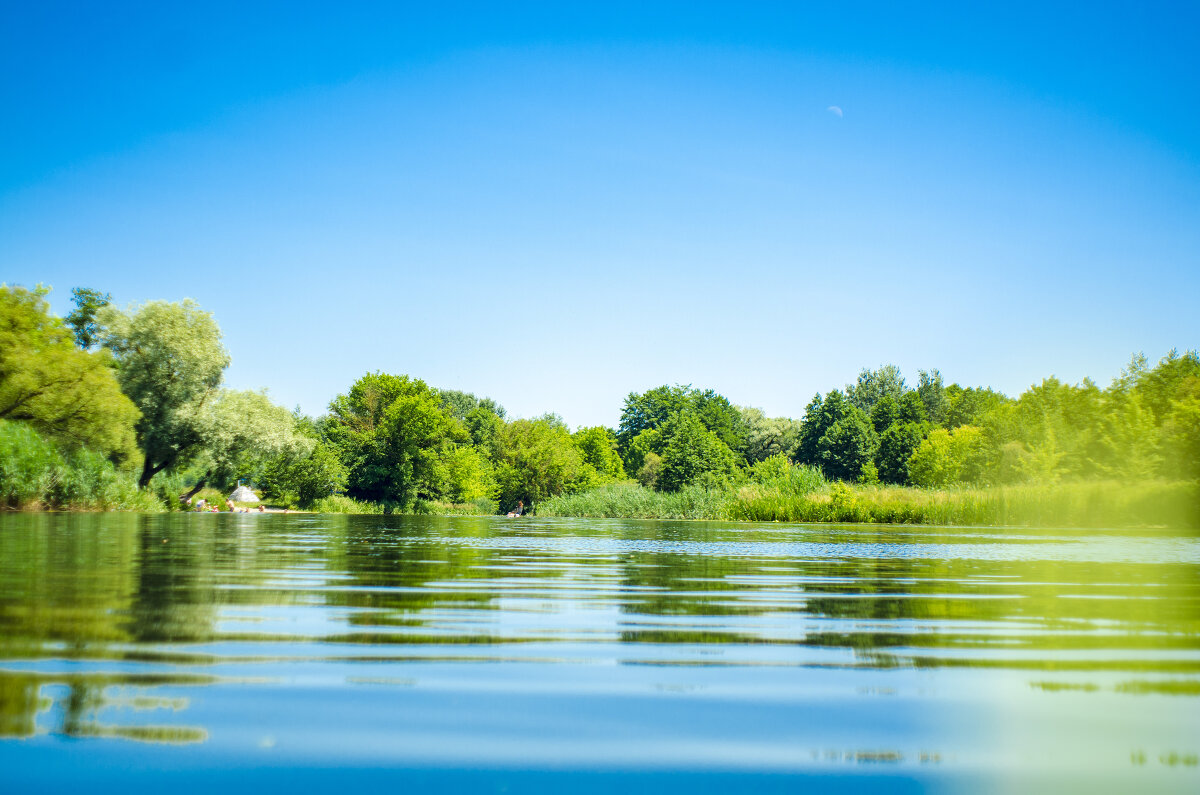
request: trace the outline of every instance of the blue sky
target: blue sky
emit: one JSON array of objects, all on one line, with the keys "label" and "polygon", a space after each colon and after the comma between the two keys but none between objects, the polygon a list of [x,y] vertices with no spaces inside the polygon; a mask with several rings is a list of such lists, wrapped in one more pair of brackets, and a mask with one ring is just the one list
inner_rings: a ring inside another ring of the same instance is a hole
[{"label": "blue sky", "polygon": [[520,417],[556,410],[572,425],[616,424],[624,395],[664,383],[693,383],[777,415],[800,416],[811,395],[850,382],[862,367],[895,362],[915,382],[917,369],[939,367],[948,380],[1016,393],[1043,377],[1111,379],[1134,352],[1198,347],[1195,302],[1200,279],[1200,12],[1194,4],[922,4],[918,11],[879,4],[546,4],[262,4],[45,4],[0,10],[0,282],[52,285],[55,311],[66,314],[73,285],[109,290],[119,303],[193,297],[216,316],[233,357],[230,386],[268,389],[277,401],[316,414],[364,372],[380,369],[494,397]]}]

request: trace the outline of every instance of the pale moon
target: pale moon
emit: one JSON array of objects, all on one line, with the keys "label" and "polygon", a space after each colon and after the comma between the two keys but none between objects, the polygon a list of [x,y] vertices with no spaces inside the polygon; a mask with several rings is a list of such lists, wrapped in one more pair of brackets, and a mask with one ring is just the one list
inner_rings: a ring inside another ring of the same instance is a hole
[{"label": "pale moon", "polygon": [[843,111],[841,107],[835,105],[831,105],[826,110],[840,118],[844,117],[843,116]]}]

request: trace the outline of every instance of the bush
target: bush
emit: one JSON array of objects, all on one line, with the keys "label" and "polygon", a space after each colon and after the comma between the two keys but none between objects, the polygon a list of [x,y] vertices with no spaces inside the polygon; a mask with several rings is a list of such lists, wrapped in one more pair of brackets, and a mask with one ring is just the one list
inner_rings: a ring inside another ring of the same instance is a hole
[{"label": "bush", "polygon": [[115,510],[158,512],[164,509],[152,493],[139,491],[132,475],[118,471],[105,456],[85,448],[62,450],[26,424],[0,420],[0,507],[22,509]]},{"label": "bush", "polygon": [[317,500],[312,504],[311,509],[314,513],[335,514],[379,514],[390,513],[382,503],[359,501],[343,495],[330,495]]},{"label": "bush", "polygon": [[716,519],[725,516],[725,504],[732,495],[727,491],[713,491],[698,487],[687,487],[674,492],[658,492],[638,484],[624,483],[604,486],[590,491],[550,498],[537,505],[537,516],[562,516],[598,518],[657,519]]}]

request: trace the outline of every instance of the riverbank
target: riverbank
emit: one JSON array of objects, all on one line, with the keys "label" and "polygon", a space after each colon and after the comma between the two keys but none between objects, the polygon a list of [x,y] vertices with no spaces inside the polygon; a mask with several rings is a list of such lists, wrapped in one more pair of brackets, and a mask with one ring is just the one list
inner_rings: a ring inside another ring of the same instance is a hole
[{"label": "riverbank", "polygon": [[1200,483],[1181,481],[1147,481],[1131,482],[1103,480],[1047,484],[937,489],[829,483],[803,493],[794,493],[782,486],[754,484],[724,490],[686,489],[676,492],[657,492],[635,484],[617,484],[595,490],[552,498],[537,506],[538,516],[601,518],[694,519],[765,522],[866,523],[949,525],[1100,527],[1166,527],[1178,529],[1200,529]]}]

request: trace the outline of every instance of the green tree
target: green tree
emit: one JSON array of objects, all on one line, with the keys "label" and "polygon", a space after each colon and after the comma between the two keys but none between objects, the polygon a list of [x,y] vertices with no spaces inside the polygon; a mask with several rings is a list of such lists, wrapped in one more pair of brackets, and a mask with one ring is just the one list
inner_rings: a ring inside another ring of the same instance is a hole
[{"label": "green tree", "polygon": [[446,470],[438,464],[446,445],[468,441],[469,436],[464,425],[444,411],[436,393],[421,380],[376,372],[361,377],[345,395],[340,395],[331,402],[327,433],[349,470],[348,491],[355,498],[385,502],[407,508],[416,498],[435,499],[442,496],[443,484],[438,477]]},{"label": "green tree", "polygon": [[220,390],[213,399],[200,408],[196,419],[202,440],[191,457],[193,466],[200,476],[189,497],[209,483],[224,487],[231,486],[237,478],[253,476],[275,459],[282,458],[297,460],[311,456],[315,445],[314,440],[296,432],[296,420],[290,411],[272,402],[263,392],[229,390]]},{"label": "green tree", "polygon": [[480,408],[490,412],[502,420],[506,415],[505,409],[495,401],[490,398],[479,399],[474,394],[451,389],[434,389],[444,411],[460,421],[465,421],[468,415],[473,411]]},{"label": "green tree", "polygon": [[473,445],[478,449],[490,460],[495,462],[499,455],[500,436],[504,425],[502,416],[483,406],[479,406],[467,413],[464,424],[468,431]]},{"label": "green tree", "polygon": [[929,487],[943,487],[958,483],[969,482],[977,477],[979,453],[982,439],[980,429],[970,426],[962,426],[952,431],[940,428],[934,429],[916,448],[909,460],[909,479],[915,485]]},{"label": "green tree", "polygon": [[587,463],[558,417],[548,415],[532,420],[516,420],[503,426],[500,437],[500,453],[496,468],[496,477],[501,512],[511,510],[519,500],[530,506],[548,497],[576,491],[593,485],[597,478],[596,470]]},{"label": "green tree", "polygon": [[72,288],[72,300],[76,308],[66,316],[65,322],[73,330],[78,347],[87,351],[98,342],[99,327],[95,319],[98,311],[111,303],[111,295],[87,288]]},{"label": "green tree", "polygon": [[768,418],[761,409],[748,407],[740,408],[744,433],[741,446],[736,452],[746,461],[751,464],[762,461],[779,454],[789,455],[793,454],[800,440],[801,425],[799,421],[788,418]]},{"label": "green tree", "polygon": [[1148,479],[1158,474],[1162,463],[1161,447],[1162,433],[1151,411],[1145,407],[1140,392],[1132,391],[1112,396],[1107,413],[1100,421],[1096,436],[1094,463],[1103,473],[1137,479]]},{"label": "green tree", "polygon": [[1132,391],[1139,391],[1144,406],[1150,410],[1158,423],[1172,410],[1172,403],[1186,388],[1187,381],[1192,378],[1200,377],[1200,354],[1192,349],[1181,355],[1177,350],[1172,350],[1151,369],[1144,354],[1135,355],[1128,366],[1113,384],[1111,391],[1116,393]]},{"label": "green tree", "polygon": [[984,416],[998,407],[1011,402],[1007,397],[988,388],[964,388],[955,383],[944,389],[944,427],[951,429],[963,425],[977,425]]},{"label": "green tree", "polygon": [[137,424],[137,440],[145,457],[138,485],[143,488],[156,473],[168,469],[197,452],[204,440],[205,407],[217,396],[229,356],[222,344],[219,328],[210,315],[189,299],[179,303],[154,301],[122,311],[110,305],[99,309],[95,319],[102,329],[100,339],[116,360],[118,380],[122,390],[142,412]]},{"label": "green tree", "polygon": [[673,416],[682,412],[691,412],[731,450],[740,449],[745,432],[740,411],[723,396],[710,389],[703,390],[681,386],[670,387],[665,385],[640,394],[632,393],[626,398],[617,435],[619,447],[623,457],[633,439],[644,430],[659,428]]},{"label": "green tree", "polygon": [[897,404],[898,412],[897,421],[904,423],[922,423],[927,421],[927,414],[922,400],[916,391],[907,391],[900,399]]},{"label": "green tree", "polygon": [[820,441],[833,425],[847,416],[855,409],[839,390],[832,390],[823,399],[818,393],[806,408],[805,414],[801,423],[799,443],[797,447],[795,457],[801,463],[817,466],[821,466],[822,461],[821,456]]},{"label": "green tree", "polygon": [[881,434],[888,428],[898,421],[900,416],[900,403],[890,394],[884,394],[875,404],[870,413],[870,420],[876,432]]},{"label": "green tree", "polygon": [[889,395],[898,402],[907,390],[901,371],[896,365],[889,364],[882,366],[875,370],[864,368],[860,373],[855,384],[847,385],[845,391],[848,401],[869,416],[876,403],[885,395]]},{"label": "green tree", "polygon": [[620,449],[623,453],[634,438],[643,431],[658,428],[672,416],[686,408],[689,402],[690,390],[681,386],[672,387],[664,385],[648,390],[641,394],[631,393],[627,396],[622,411],[617,435]]},{"label": "green tree", "polygon": [[666,491],[676,491],[685,486],[699,482],[714,482],[727,481],[733,474],[737,466],[736,457],[726,444],[714,433],[706,428],[700,417],[691,412],[683,412],[671,418],[663,427],[664,448],[661,465],[657,478],[657,488]]},{"label": "green tree", "polygon": [[492,496],[496,486],[491,464],[474,446],[464,445],[448,445],[441,450],[437,464],[440,470],[438,479],[442,482],[442,495],[451,502],[464,503],[478,499]]},{"label": "green tree", "polygon": [[345,488],[349,472],[341,461],[335,447],[313,438],[311,449],[306,452],[289,451],[270,460],[256,476],[255,481],[265,493],[278,498],[294,498],[301,508],[307,508],[320,499]]},{"label": "green tree", "polygon": [[926,416],[930,422],[940,425],[945,421],[946,401],[945,389],[942,376],[939,370],[935,368],[928,371],[922,370],[918,371],[919,381],[916,391],[924,406]]},{"label": "green tree", "polygon": [[1164,444],[1164,472],[1168,477],[1200,479],[1200,377],[1193,376],[1180,384],[1176,390],[1177,396],[1171,403],[1171,409],[1165,416],[1162,428]]},{"label": "green tree", "polygon": [[138,419],[138,408],[122,392],[111,367],[112,357],[105,351],[90,353],[76,348],[71,334],[61,321],[51,315],[42,290],[29,291],[19,287],[0,286],[0,419],[27,422],[40,432],[68,446],[85,446],[108,457],[116,463],[132,462],[137,456],[135,425]]},{"label": "green tree", "polygon": [[852,405],[842,418],[833,423],[817,442],[818,463],[826,477],[840,480],[857,481],[862,477],[865,469],[872,461],[878,445],[878,437],[864,412]]},{"label": "green tree", "polygon": [[930,427],[925,423],[904,422],[891,425],[880,436],[879,448],[876,458],[879,477],[884,482],[894,484],[906,484],[909,480],[909,460]]},{"label": "green tree", "polygon": [[642,472],[652,455],[655,460],[653,467],[653,478],[656,483],[657,473],[661,463],[661,457],[665,444],[662,431],[657,428],[643,430],[631,441],[626,452],[624,462],[625,471],[631,474],[645,485],[647,477],[643,477]]},{"label": "green tree", "polygon": [[621,459],[617,451],[617,441],[615,433],[608,428],[601,426],[582,428],[573,434],[573,440],[583,456],[584,460],[598,472],[602,482],[610,482],[624,480],[626,476]]}]

